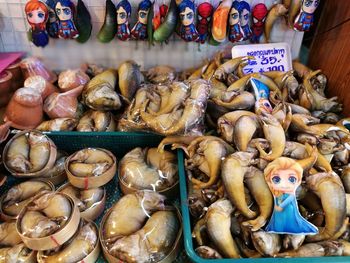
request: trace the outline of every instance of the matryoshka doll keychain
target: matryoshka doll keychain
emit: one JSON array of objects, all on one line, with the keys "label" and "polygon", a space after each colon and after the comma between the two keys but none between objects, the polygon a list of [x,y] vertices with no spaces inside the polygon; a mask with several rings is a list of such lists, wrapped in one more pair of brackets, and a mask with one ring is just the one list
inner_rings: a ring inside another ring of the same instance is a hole
[{"label": "matryoshka doll keychain", "polygon": [[78,37],[79,33],[74,23],[75,7],[73,3],[69,0],[57,0],[55,6],[55,11],[58,18],[58,34],[59,38],[66,39],[74,39]]},{"label": "matryoshka doll keychain", "polygon": [[193,1],[189,0],[183,0],[178,6],[181,24],[179,32],[181,38],[187,42],[196,41],[199,37],[196,27],[194,23],[195,19],[195,6]]},{"label": "matryoshka doll keychain", "polygon": [[265,179],[271,191],[274,198],[274,207],[272,215],[268,224],[265,229],[267,232],[280,234],[303,235],[314,235],[318,233],[318,228],[302,217],[299,211],[295,193],[302,180],[303,168],[296,160],[285,157],[279,157],[267,165],[267,166],[264,170]]},{"label": "matryoshka doll keychain", "polygon": [[131,31],[131,33],[132,37],[138,40],[143,40],[147,39],[147,22],[150,9],[152,6],[152,2],[149,0],[142,0],[139,5],[138,7],[138,11],[137,16],[138,20]]},{"label": "matryoshka doll keychain", "polygon": [[25,10],[25,12],[27,20],[31,27],[30,31],[31,35],[30,37],[32,42],[37,46],[40,47],[44,47],[48,44],[49,40],[48,34],[46,30],[46,25],[48,18],[48,14],[49,14],[47,6],[42,2],[37,0],[31,0],[26,3]]},{"label": "matryoshka doll keychain", "polygon": [[206,1],[199,4],[197,8],[197,25],[196,27],[199,37],[197,41],[203,44],[207,40],[209,33],[210,24],[212,17],[214,9],[212,4],[211,3]]},{"label": "matryoshka doll keychain", "polygon": [[131,14],[131,5],[128,0],[121,0],[123,1],[119,2],[116,8],[117,16],[117,36],[119,40],[125,41],[129,39],[130,37],[129,21]]},{"label": "matryoshka doll keychain", "polygon": [[240,12],[239,14],[240,6],[240,2],[236,1],[235,0],[232,4],[229,14],[229,18],[228,22],[229,26],[228,39],[233,43],[238,42],[243,40],[244,35],[240,22]]},{"label": "matryoshka doll keychain", "polygon": [[320,0],[302,0],[302,2],[299,14],[296,17],[294,21],[294,29],[298,31],[309,31],[313,23],[314,19],[314,13],[317,8],[319,4]]}]

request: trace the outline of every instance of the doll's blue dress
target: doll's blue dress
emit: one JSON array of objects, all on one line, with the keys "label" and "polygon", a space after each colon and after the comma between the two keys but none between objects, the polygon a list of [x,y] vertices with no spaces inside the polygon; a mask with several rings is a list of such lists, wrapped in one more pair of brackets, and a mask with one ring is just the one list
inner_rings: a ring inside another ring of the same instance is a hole
[{"label": "doll's blue dress", "polygon": [[281,211],[274,210],[272,215],[270,221],[265,230],[268,232],[278,233],[285,234],[296,234],[313,235],[318,233],[318,229],[304,218],[303,218],[299,212],[296,199],[294,194],[287,194],[285,193],[277,197],[274,197],[274,204],[284,209]]}]

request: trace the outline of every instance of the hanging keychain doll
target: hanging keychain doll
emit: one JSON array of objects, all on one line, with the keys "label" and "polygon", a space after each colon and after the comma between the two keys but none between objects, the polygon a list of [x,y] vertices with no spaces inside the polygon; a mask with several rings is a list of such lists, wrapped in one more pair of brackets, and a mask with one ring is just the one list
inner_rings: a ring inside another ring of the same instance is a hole
[{"label": "hanging keychain doll", "polygon": [[244,36],[243,40],[247,40],[251,38],[252,34],[252,32],[249,24],[250,22],[250,6],[247,2],[243,1],[241,1],[240,3],[239,1],[239,6],[240,20],[240,24],[242,28],[244,35]]},{"label": "hanging keychain doll", "polygon": [[296,161],[290,158],[284,157],[279,157],[270,163],[264,170],[265,179],[274,197],[274,207],[272,215],[268,224],[265,230],[268,232],[280,234],[303,235],[314,235],[318,233],[318,228],[302,217],[299,211],[295,193],[296,189],[301,183],[303,172],[303,167]]},{"label": "hanging keychain doll", "polygon": [[228,39],[233,43],[238,42],[243,40],[244,34],[240,24],[240,16],[239,12],[240,4],[238,1],[234,1],[232,4],[229,14],[229,32]]},{"label": "hanging keychain doll", "polygon": [[299,14],[297,16],[294,21],[294,29],[298,31],[309,31],[313,23],[314,19],[314,13],[317,8],[319,4],[320,0],[303,0]]},{"label": "hanging keychain doll", "polygon": [[199,37],[197,41],[203,44],[206,40],[209,34],[209,27],[212,17],[214,9],[211,3],[209,2],[204,2],[200,4],[199,4],[197,8],[197,12],[198,16],[197,17],[197,27],[196,27]]},{"label": "hanging keychain doll", "polygon": [[117,12],[117,36],[119,40],[125,41],[129,39],[130,37],[129,21],[131,13],[131,6],[128,0],[122,0],[117,6],[116,8]]},{"label": "hanging keychain doll", "polygon": [[48,44],[49,40],[48,34],[46,30],[46,25],[48,18],[48,13],[49,15],[48,9],[46,5],[40,1],[36,0],[31,0],[29,1],[28,1],[25,7],[25,12],[27,20],[31,27],[30,31],[31,35],[31,40],[34,44],[35,45],[39,47],[44,47]]},{"label": "hanging keychain doll", "polygon": [[188,42],[192,41],[196,41],[199,37],[197,30],[194,24],[194,20],[195,6],[192,0],[183,0],[178,6],[180,17],[181,24],[180,29],[180,37],[184,40]]},{"label": "hanging keychain doll", "polygon": [[138,16],[137,14],[138,19],[137,23],[136,23],[131,31],[131,33],[132,37],[139,40],[143,40],[147,39],[147,26],[148,16],[150,9],[152,6],[152,4],[150,0],[144,0],[140,2],[138,9]]},{"label": "hanging keychain doll", "polygon": [[55,4],[56,4],[55,0],[47,0],[46,3],[46,4],[48,8],[49,16],[46,28],[50,37],[54,38],[58,38],[58,21],[55,11]]},{"label": "hanging keychain doll", "polygon": [[251,39],[250,39],[252,43],[259,43],[259,41],[263,33],[264,26],[266,18],[268,11],[266,5],[262,3],[258,3],[260,4],[255,5],[252,11],[252,35]]},{"label": "hanging keychain doll", "polygon": [[79,36],[79,32],[77,30],[73,21],[74,20],[74,16],[75,8],[73,3],[69,0],[57,0],[55,7],[56,14],[59,20],[58,23],[58,34],[59,38],[66,39],[74,39],[78,37]]}]

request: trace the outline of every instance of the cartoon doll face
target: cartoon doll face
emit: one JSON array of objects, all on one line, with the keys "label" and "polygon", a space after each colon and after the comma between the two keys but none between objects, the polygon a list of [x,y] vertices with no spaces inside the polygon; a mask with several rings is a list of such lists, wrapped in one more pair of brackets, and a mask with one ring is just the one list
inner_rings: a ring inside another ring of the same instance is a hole
[{"label": "cartoon doll face", "polygon": [[183,25],[185,26],[189,26],[189,25],[193,24],[194,17],[194,13],[193,10],[188,7],[186,7],[184,11],[180,13],[180,17]]},{"label": "cartoon doll face", "polygon": [[59,1],[56,6],[56,13],[58,17],[61,21],[64,21],[72,19],[72,11],[70,7],[66,6],[62,6],[62,5]]},{"label": "cartoon doll face", "polygon": [[259,108],[260,111],[266,112],[271,114],[273,110],[271,105],[268,99],[264,98],[260,98],[257,102],[257,103],[256,107]]},{"label": "cartoon doll face", "polygon": [[310,14],[314,13],[319,4],[319,0],[305,0],[303,1],[302,10],[305,12]]},{"label": "cartoon doll face", "polygon": [[239,14],[238,10],[234,9],[236,8],[231,8],[229,15],[229,23],[230,25],[234,25],[238,23],[239,23]]},{"label": "cartoon doll face", "polygon": [[128,16],[126,11],[121,5],[117,11],[117,23],[120,24],[125,24],[127,22]]},{"label": "cartoon doll face", "polygon": [[40,8],[33,10],[27,13],[27,19],[29,23],[34,24],[39,24],[44,22],[46,18],[45,15],[45,11]]},{"label": "cartoon doll face", "polygon": [[249,20],[249,11],[247,9],[243,9],[241,13],[240,20],[241,26],[246,26],[248,24]]},{"label": "cartoon doll face", "polygon": [[271,175],[269,184],[271,188],[275,191],[277,191],[285,193],[294,193],[296,189],[300,184],[300,178],[294,170],[290,169],[285,169],[287,170],[278,170]]},{"label": "cartoon doll face", "polygon": [[138,21],[143,24],[147,24],[147,19],[149,11],[147,10],[139,10],[138,13]]}]

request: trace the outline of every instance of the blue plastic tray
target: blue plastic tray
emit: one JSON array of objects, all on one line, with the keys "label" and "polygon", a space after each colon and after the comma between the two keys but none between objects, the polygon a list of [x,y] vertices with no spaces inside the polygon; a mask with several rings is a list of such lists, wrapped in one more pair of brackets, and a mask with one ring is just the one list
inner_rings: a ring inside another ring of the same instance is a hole
[{"label": "blue plastic tray", "polygon": [[184,167],[184,158],[182,150],[178,155],[179,171],[180,192],[181,200],[181,210],[183,221],[184,240],[185,250],[187,255],[192,262],[201,263],[225,263],[229,262],[234,263],[296,263],[350,263],[350,257],[324,257],[302,258],[257,258],[251,259],[247,258],[237,259],[204,259],[198,256],[194,250],[193,244],[191,222],[190,214],[188,206],[187,196],[187,178]]},{"label": "blue plastic tray", "polygon": [[[100,147],[111,151],[117,158],[118,162],[128,152],[136,147],[157,147],[163,137],[155,134],[147,133],[136,133],[114,132],[95,132],[91,133],[73,132],[49,132],[51,133],[46,133],[54,142],[59,150],[66,151],[69,155],[81,149],[88,147]],[[106,190],[106,204],[105,209],[99,218],[94,221],[99,226],[102,218],[106,211],[118,200],[119,200],[122,194],[118,184],[117,176],[105,186]],[[22,181],[9,175],[6,182],[0,189],[0,194],[1,194],[8,190],[12,186]],[[183,251],[175,262],[187,262],[188,260]],[[97,262],[100,263],[106,262],[101,251],[100,256]],[[178,152],[178,159],[183,158],[179,150]],[[178,203],[178,200],[172,200],[174,201]],[[180,163],[184,163],[182,159]],[[57,189],[60,186],[56,186]]]}]

